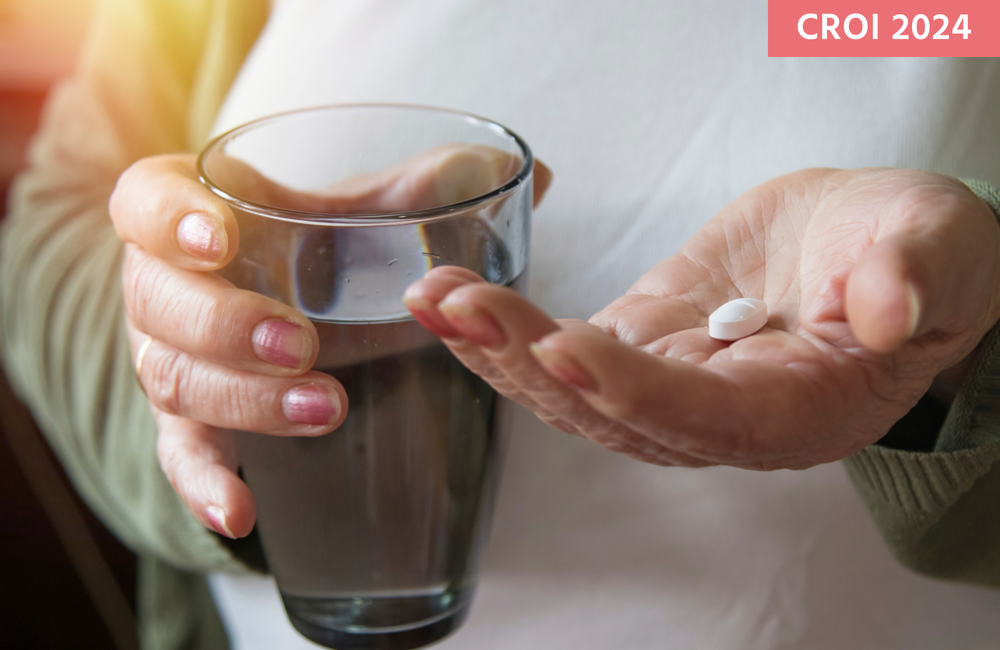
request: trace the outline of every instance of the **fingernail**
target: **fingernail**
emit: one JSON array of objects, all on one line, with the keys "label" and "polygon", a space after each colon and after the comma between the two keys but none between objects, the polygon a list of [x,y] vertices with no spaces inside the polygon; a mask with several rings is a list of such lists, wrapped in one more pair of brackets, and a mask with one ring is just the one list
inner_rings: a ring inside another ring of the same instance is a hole
[{"label": "fingernail", "polygon": [[273,318],[262,321],[254,329],[252,335],[252,347],[257,357],[266,362],[288,368],[297,368],[304,364],[311,357],[312,349],[312,340],[308,332],[298,324],[277,318]]},{"label": "fingernail", "polygon": [[221,507],[214,505],[206,506],[206,516],[215,532],[235,540],[237,538],[228,527],[225,511]]},{"label": "fingernail", "polygon": [[218,262],[225,257],[228,246],[228,238],[223,221],[216,216],[196,212],[185,215],[177,225],[177,239],[180,247],[188,254],[201,260],[212,262]]},{"label": "fingernail", "polygon": [[286,392],[282,399],[282,412],[290,422],[302,424],[317,425],[327,425],[333,422],[339,417],[340,409],[339,396],[333,390],[319,384],[312,384],[293,388]]},{"label": "fingernail", "polygon": [[909,311],[909,319],[907,335],[908,340],[914,336],[918,328],[921,316],[921,309],[920,298],[916,288],[912,283],[907,282],[906,286]]},{"label": "fingernail", "polygon": [[598,385],[590,373],[573,357],[561,351],[546,347],[538,343],[532,343],[528,348],[546,371],[557,379],[580,389],[593,392],[598,389]]},{"label": "fingernail", "polygon": [[417,321],[434,334],[442,338],[451,339],[458,339],[462,338],[461,334],[445,320],[436,307],[431,301],[424,298],[409,298],[404,295],[403,302]]},{"label": "fingernail", "polygon": [[503,331],[492,315],[477,307],[463,304],[453,304],[445,301],[438,305],[438,309],[452,326],[454,326],[463,337],[478,345],[490,348],[500,348],[506,343],[506,337]]}]

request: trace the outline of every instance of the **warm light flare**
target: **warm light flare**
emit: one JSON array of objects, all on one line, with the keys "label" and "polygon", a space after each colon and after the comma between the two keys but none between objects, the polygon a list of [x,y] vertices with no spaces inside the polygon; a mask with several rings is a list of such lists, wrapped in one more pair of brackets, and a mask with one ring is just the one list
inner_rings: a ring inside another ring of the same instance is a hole
[{"label": "warm light flare", "polygon": [[0,89],[44,89],[53,81],[71,71],[88,23],[88,19],[93,0],[0,0]]}]

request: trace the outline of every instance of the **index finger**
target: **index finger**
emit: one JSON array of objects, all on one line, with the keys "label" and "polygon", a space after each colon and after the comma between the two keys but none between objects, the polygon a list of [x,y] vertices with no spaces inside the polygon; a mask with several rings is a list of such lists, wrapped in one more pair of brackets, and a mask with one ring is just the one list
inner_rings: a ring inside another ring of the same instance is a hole
[{"label": "index finger", "polygon": [[738,386],[726,376],[686,362],[652,355],[592,329],[576,328],[551,333],[540,340],[533,352],[545,371],[563,382],[577,387],[581,398],[599,413],[666,446],[671,450],[699,459],[717,462],[731,462],[744,452],[748,437],[744,411]]},{"label": "index finger", "polygon": [[109,210],[116,232],[123,241],[137,245],[156,257],[174,266],[195,271],[210,271],[223,267],[233,258],[239,246],[239,234],[236,219],[227,205],[200,182],[197,175],[194,155],[175,154],[150,157],[138,161],[122,174],[110,199]]}]

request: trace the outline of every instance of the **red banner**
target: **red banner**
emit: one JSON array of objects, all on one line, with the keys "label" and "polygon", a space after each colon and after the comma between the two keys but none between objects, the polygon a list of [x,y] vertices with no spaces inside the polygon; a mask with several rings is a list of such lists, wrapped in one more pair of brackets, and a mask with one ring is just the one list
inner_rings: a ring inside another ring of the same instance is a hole
[{"label": "red banner", "polygon": [[768,0],[768,55],[774,57],[1000,57],[1000,0]]}]

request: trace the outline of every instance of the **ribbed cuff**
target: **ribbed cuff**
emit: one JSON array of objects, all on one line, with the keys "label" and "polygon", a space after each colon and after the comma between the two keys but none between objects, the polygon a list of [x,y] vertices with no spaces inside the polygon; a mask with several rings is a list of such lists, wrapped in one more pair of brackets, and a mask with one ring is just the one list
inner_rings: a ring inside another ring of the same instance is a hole
[{"label": "ribbed cuff", "polygon": [[914,538],[932,525],[963,495],[971,489],[974,483],[987,474],[1000,459],[1000,439],[987,446],[950,452],[934,452],[928,453],[901,451],[873,445],[846,459],[844,464],[848,474],[889,544],[898,544]]}]

